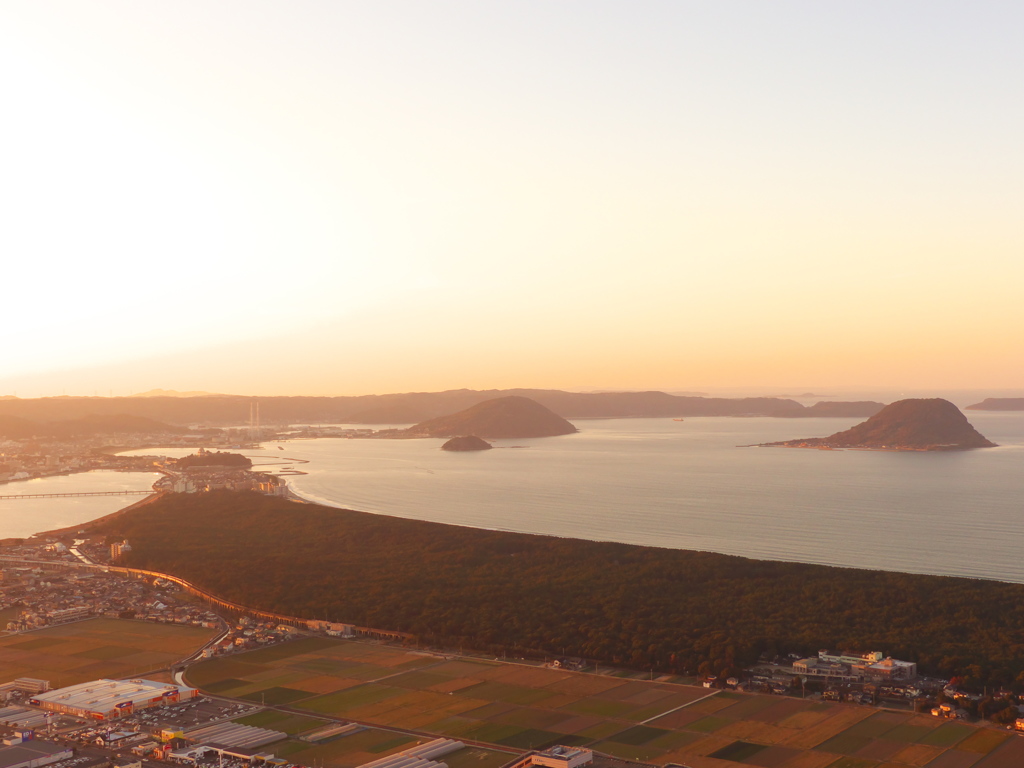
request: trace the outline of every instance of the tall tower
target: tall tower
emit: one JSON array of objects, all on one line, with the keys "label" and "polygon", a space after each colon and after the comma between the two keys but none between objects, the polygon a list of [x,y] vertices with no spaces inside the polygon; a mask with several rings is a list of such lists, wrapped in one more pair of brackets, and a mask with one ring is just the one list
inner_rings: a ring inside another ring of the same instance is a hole
[{"label": "tall tower", "polygon": [[249,434],[250,440],[255,440],[259,439],[260,435],[259,410],[259,405],[258,401],[253,401],[250,404]]}]

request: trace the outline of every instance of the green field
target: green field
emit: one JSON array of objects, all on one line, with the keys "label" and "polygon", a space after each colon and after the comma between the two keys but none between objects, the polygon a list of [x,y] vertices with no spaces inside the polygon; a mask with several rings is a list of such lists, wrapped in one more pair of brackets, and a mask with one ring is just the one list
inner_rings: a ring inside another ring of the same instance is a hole
[{"label": "green field", "polygon": [[[317,638],[201,663],[190,668],[187,680],[213,691],[251,701],[282,702],[309,715],[262,712],[243,721],[296,733],[306,717],[330,717],[484,743],[509,750],[525,750],[555,744],[584,745],[615,757],[659,763],[674,762],[698,768],[759,765],[787,768],[916,768],[962,764],[978,768],[1002,768],[1019,740],[1005,732],[908,713],[780,697],[712,691],[670,682],[578,673],[477,659],[451,658],[378,644]],[[371,729],[317,746],[292,740],[278,745],[280,753],[305,764],[315,760],[344,768],[408,746],[405,736]],[[496,768],[511,754],[467,749],[444,760],[453,768]]]},{"label": "green field", "polygon": [[101,678],[130,677],[167,666],[197,650],[214,636],[215,630],[187,626],[114,619],[98,618],[39,630],[0,637],[0,683],[24,676],[48,679],[54,688]]},{"label": "green field", "polygon": [[279,731],[292,735],[306,732],[327,725],[329,721],[305,716],[288,714],[268,709],[234,720],[235,723]]},{"label": "green field", "polygon": [[[268,748],[275,754],[305,765],[327,765],[339,768],[351,768],[412,746],[424,740],[412,736],[374,729],[368,729],[332,740],[324,744],[312,744],[294,739],[277,743]],[[444,762],[451,768],[497,768],[507,762],[513,756],[508,753],[474,747],[468,747],[443,757]]]}]

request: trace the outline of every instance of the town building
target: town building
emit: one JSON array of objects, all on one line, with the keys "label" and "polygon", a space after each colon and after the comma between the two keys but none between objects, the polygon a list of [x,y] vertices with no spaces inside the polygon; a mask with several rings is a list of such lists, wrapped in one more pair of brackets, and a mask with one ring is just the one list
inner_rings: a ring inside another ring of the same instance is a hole
[{"label": "town building", "polygon": [[0,684],[0,694],[12,691],[18,691],[24,693],[35,694],[47,691],[50,687],[50,681],[33,678],[23,677],[4,684]]},{"label": "town building", "polygon": [[531,756],[531,764],[551,768],[577,768],[593,763],[593,754],[592,750],[563,746],[554,746],[546,750],[541,751]]},{"label": "town building", "polygon": [[87,606],[76,606],[72,607],[50,611],[47,615],[49,625],[54,625],[73,622],[88,618],[91,614],[91,609]]},{"label": "town building", "polygon": [[913,662],[899,660],[884,656],[881,652],[856,653],[846,652],[834,654],[822,649],[817,656],[798,660],[792,664],[793,672],[798,675],[850,682],[870,681],[877,682],[911,681],[917,678],[917,665]]},{"label": "town building", "polygon": [[529,768],[533,766],[544,766],[544,768],[578,768],[592,764],[594,760],[593,752],[588,749],[560,745],[556,745],[543,750],[528,753],[508,768]]},{"label": "town building", "polygon": [[310,630],[317,631],[322,631],[331,636],[344,637],[354,637],[354,626],[350,624],[332,622],[317,620],[309,620],[306,625]]},{"label": "town building", "polygon": [[851,666],[860,665],[873,664],[882,660],[885,656],[880,652],[856,653],[848,651],[841,652],[837,654],[832,654],[827,650],[820,650],[818,656],[822,662],[840,664]]},{"label": "town building", "polygon": [[38,768],[73,757],[73,752],[70,747],[43,740],[30,739],[12,745],[0,747],[0,768]]},{"label": "town building", "polygon": [[29,700],[29,704],[50,711],[99,720],[112,720],[131,715],[134,711],[176,703],[198,697],[198,690],[187,687],[147,680],[119,681],[104,679],[41,693]]}]

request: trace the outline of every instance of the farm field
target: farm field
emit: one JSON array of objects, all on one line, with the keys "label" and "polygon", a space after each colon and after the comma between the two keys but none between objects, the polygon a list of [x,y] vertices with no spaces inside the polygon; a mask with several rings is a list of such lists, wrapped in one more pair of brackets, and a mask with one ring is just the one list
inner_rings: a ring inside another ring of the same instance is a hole
[{"label": "farm field", "polygon": [[[412,735],[372,728],[341,737],[329,737],[317,743],[311,743],[302,738],[314,735],[332,721],[319,718],[293,714],[271,709],[266,709],[254,714],[235,719],[236,723],[281,731],[288,734],[289,738],[268,746],[268,750],[279,756],[307,764],[328,764],[334,766],[357,766],[380,758],[388,754],[400,751],[425,740]],[[497,768],[513,757],[509,753],[474,747],[468,747],[444,757],[444,762],[451,768]]]},{"label": "farm field", "polygon": [[22,609],[19,607],[11,607],[0,610],[0,636],[3,636],[7,634],[5,629],[8,623],[16,618],[21,613]]},{"label": "farm field", "polygon": [[[512,751],[557,744],[585,746],[616,757],[659,764],[677,763],[697,768],[726,768],[746,765],[779,768],[995,768],[1024,765],[1024,739],[1012,733],[903,712],[728,691],[717,691],[665,682],[579,673],[459,657],[446,657],[371,643],[308,637],[270,648],[199,663],[188,671],[188,683],[217,694],[287,707],[294,716],[350,719],[369,724],[485,743]],[[420,737],[370,729],[317,746],[291,740],[277,746],[281,753],[307,764],[314,759],[328,765],[349,767],[406,747]],[[457,752],[448,763],[455,768],[494,768],[509,757],[507,753],[482,754],[475,759]]]},{"label": "farm field", "polygon": [[160,624],[130,620],[97,618],[24,633],[0,636],[0,683],[23,676],[47,679],[56,688],[100,678],[116,678],[129,677],[167,665],[190,654],[215,636],[215,630],[171,624]]}]

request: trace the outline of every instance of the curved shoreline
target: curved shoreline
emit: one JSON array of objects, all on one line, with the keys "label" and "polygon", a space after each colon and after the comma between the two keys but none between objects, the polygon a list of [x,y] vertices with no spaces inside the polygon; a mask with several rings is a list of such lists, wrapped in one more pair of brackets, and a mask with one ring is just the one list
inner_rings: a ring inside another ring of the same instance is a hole
[{"label": "curved shoreline", "polygon": [[107,522],[115,519],[130,511],[152,503],[168,494],[170,492],[154,490],[151,494],[136,502],[108,514],[74,525],[62,528],[38,532],[25,539],[29,540],[49,536],[67,535],[78,531],[85,527]]}]

